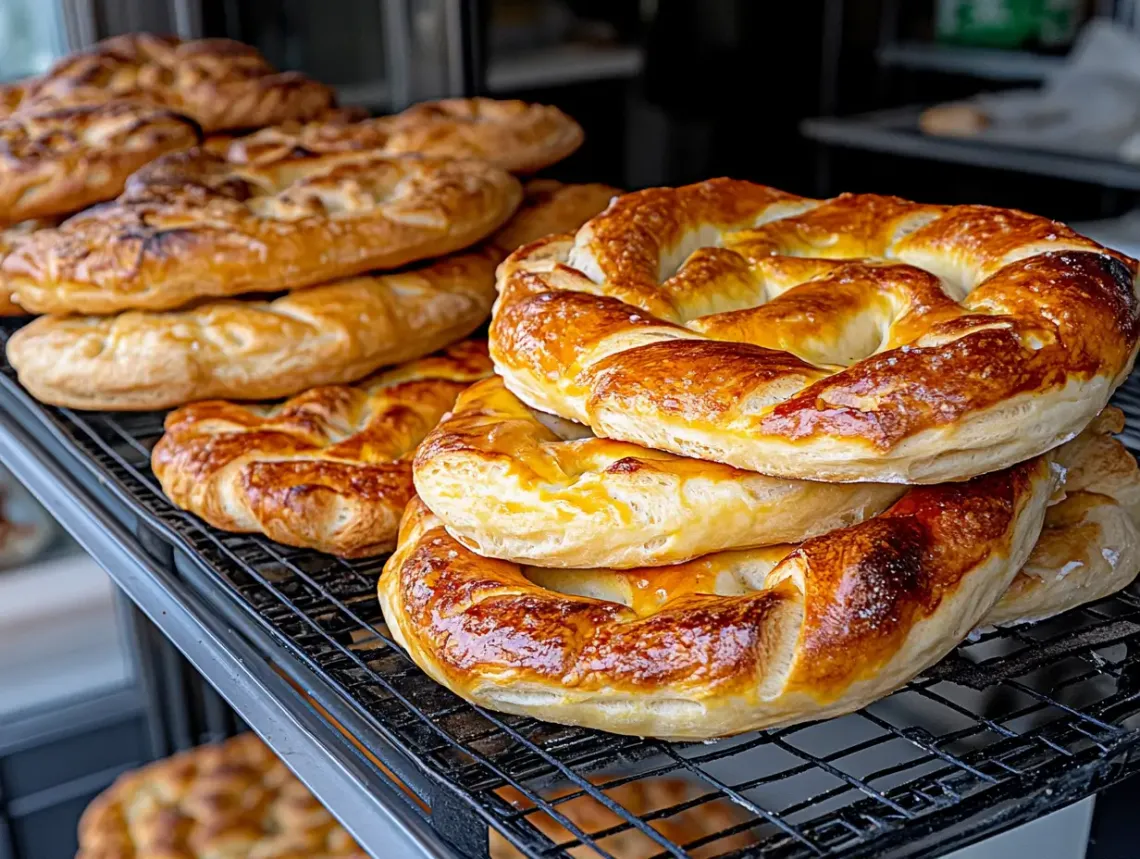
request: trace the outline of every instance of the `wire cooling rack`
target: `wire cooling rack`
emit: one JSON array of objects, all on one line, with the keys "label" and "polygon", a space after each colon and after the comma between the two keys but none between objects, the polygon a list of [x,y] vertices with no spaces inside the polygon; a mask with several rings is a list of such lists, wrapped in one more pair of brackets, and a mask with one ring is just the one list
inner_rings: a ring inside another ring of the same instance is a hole
[{"label": "wire cooling rack", "polygon": [[[618,835],[634,828],[656,842],[662,856],[762,855],[767,858],[933,856],[1067,804],[1140,769],[1140,592],[1132,589],[1046,622],[976,635],[928,672],[888,698],[848,717],[706,743],[678,744],[564,727],[476,709],[430,680],[390,641],[374,592],[383,559],[351,561],[282,546],[260,537],[224,534],[171,507],[149,469],[149,450],[161,435],[163,415],[80,412],[32,405],[7,364],[0,362],[0,398],[33,407],[35,419],[168,542],[185,552],[213,590],[325,681],[336,696],[327,708],[334,718],[349,713],[400,754],[416,773],[407,784],[432,806],[431,819],[459,849],[476,856],[486,853],[486,826],[491,825],[529,857],[567,856],[575,846],[587,845],[606,858]],[[674,844],[653,827],[673,816],[726,797],[741,811],[740,823],[686,844]],[[680,776],[693,787],[688,800],[638,816],[606,795],[611,787],[662,776]],[[587,834],[562,813],[565,802],[588,793],[616,814],[617,824]],[[530,824],[536,814],[548,815],[568,830],[567,839],[555,844]],[[1140,426],[1140,385],[1130,385],[1117,396],[1133,427]],[[531,803],[521,808],[498,795],[509,784]],[[753,846],[739,849],[738,833],[745,833]],[[1140,437],[1129,432],[1124,440],[1140,449]],[[562,787],[556,799],[547,798],[552,786]],[[360,735],[369,750],[382,748]]]}]

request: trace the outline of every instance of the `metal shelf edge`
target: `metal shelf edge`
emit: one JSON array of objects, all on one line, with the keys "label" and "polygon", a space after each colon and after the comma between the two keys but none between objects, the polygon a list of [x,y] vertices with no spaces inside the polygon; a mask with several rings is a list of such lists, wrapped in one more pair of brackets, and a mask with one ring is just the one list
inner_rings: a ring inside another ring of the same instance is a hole
[{"label": "metal shelf edge", "polygon": [[1026,82],[1043,80],[1065,63],[1065,57],[1039,54],[1028,51],[993,48],[980,48],[919,42],[898,42],[884,45],[877,51],[877,59],[881,65],[919,71],[926,71],[969,76],[991,81]]},{"label": "metal shelf edge", "polygon": [[373,856],[389,856],[399,846],[419,855],[449,859],[458,855],[410,806],[410,802],[351,747],[345,737],[307,705],[289,706],[289,700],[300,700],[286,679],[277,673],[264,656],[211,613],[187,588],[150,558],[136,539],[100,507],[67,471],[45,454],[8,413],[0,413],[0,459],[143,611]]},{"label": "metal shelf edge", "polygon": [[925,136],[918,132],[898,129],[894,124],[909,118],[917,119],[917,108],[903,108],[845,117],[821,117],[805,119],[800,124],[801,133],[806,137],[820,143],[902,156],[1052,177],[1130,190],[1140,190],[1140,168],[1126,163],[963,140]]}]

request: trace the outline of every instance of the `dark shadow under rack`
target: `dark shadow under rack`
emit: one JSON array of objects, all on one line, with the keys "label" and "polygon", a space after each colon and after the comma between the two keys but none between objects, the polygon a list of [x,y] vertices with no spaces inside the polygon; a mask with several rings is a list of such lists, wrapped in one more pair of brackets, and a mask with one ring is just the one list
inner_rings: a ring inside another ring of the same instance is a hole
[{"label": "dark shadow under rack", "polygon": [[[477,855],[486,850],[485,826],[493,826],[530,857],[562,856],[581,843],[608,857],[605,837],[635,827],[658,842],[663,856],[680,856],[748,828],[757,843],[745,853],[769,857],[828,857],[934,856],[1063,806],[1140,770],[1140,589],[1134,588],[1051,621],[981,634],[896,694],[848,717],[703,744],[676,744],[568,728],[476,709],[425,677],[388,639],[374,593],[383,560],[347,561],[281,546],[263,538],[218,532],[166,503],[149,469],[149,451],[162,432],[162,414],[89,413],[42,407],[30,400],[5,362],[0,367],[0,404],[27,413],[104,486],[181,555],[178,574],[224,607],[237,626],[271,636],[289,654],[274,661],[298,660],[325,683],[318,700],[335,719],[374,731],[355,737],[395,772],[432,810],[425,818],[460,851]],[[674,844],[653,830],[653,822],[728,796],[749,818],[733,829],[684,845]],[[604,789],[663,774],[682,777],[694,786],[691,799],[638,818],[606,796]],[[587,792],[607,805],[623,822],[592,837],[579,830],[559,811],[564,803]],[[1140,450],[1140,384],[1130,382],[1116,396],[1131,421],[1124,441]],[[564,824],[576,839],[555,845],[527,822],[541,812]],[[495,793],[508,784],[534,805],[522,811]],[[551,785],[574,788],[554,801],[542,796]]]}]

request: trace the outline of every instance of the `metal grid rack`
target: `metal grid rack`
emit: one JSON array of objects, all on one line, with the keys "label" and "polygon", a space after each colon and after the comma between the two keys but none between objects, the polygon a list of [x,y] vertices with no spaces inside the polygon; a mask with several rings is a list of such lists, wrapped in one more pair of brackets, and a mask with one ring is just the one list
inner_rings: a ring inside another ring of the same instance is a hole
[{"label": "metal grid rack", "polygon": [[[935,856],[1063,806],[1140,770],[1140,591],[1130,590],[1048,622],[976,635],[940,664],[892,696],[848,717],[709,743],[677,744],[564,727],[476,709],[428,679],[389,640],[374,592],[382,560],[347,561],[210,528],[165,502],[149,469],[149,450],[162,431],[162,414],[82,413],[38,406],[21,390],[9,365],[0,363],[0,403],[31,435],[50,439],[63,457],[87,470],[107,502],[132,510],[151,556],[167,559],[170,574],[204,596],[233,632],[261,647],[260,655],[298,682],[423,804],[405,803],[460,855],[486,856],[486,826],[492,826],[530,857],[554,857],[584,843],[606,857],[607,837],[635,827],[661,846],[661,856],[681,856],[701,846],[715,853],[718,840],[747,829],[756,846],[727,855],[802,857]],[[652,823],[720,798],[729,798],[746,816],[739,825],[689,844],[675,845],[655,830]],[[637,817],[606,795],[607,788],[662,775],[680,776],[693,785],[691,799]],[[561,814],[564,803],[587,793],[618,815],[621,823],[591,836]],[[540,813],[561,823],[573,838],[555,845],[530,823]],[[1134,420],[1140,417],[1140,385],[1132,385],[1117,399]],[[533,804],[525,810],[510,803],[497,792],[509,784]],[[548,787],[567,785],[573,790],[548,800]],[[335,813],[345,797],[323,796]],[[282,707],[304,707],[299,696]]]}]

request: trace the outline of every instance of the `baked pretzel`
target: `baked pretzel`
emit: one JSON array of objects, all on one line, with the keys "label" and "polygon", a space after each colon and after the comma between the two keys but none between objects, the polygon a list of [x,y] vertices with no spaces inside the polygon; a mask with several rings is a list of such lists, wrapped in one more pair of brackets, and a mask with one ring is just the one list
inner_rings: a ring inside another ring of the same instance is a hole
[{"label": "baked pretzel", "polygon": [[87,807],[79,823],[79,850],[76,859],[144,859],[161,856],[171,859],[204,859],[208,857],[237,856],[261,859],[331,859],[335,857],[369,858],[347,832],[257,736],[246,732],[220,744],[197,747],[122,775]]},{"label": "baked pretzel", "polygon": [[671,564],[721,550],[797,541],[849,525],[881,512],[901,495],[905,488],[886,484],[835,484],[774,478],[712,462],[685,458],[627,443],[593,437],[589,430],[551,416],[535,414],[506,389],[500,376],[477,383],[460,395],[452,411],[425,438],[414,458],[415,492],[444,523],[453,537],[480,555],[544,567],[623,568]]},{"label": "baked pretzel", "polygon": [[175,113],[121,102],[88,107],[61,109],[39,114],[20,114],[0,122],[0,223],[9,224],[29,219],[67,214],[120,194],[129,174],[166,152],[190,148],[201,140],[197,125]]},{"label": "baked pretzel", "polygon": [[513,218],[480,248],[397,273],[367,275],[298,290],[272,301],[212,300],[178,311],[130,311],[114,316],[44,316],[23,327],[8,340],[7,355],[25,387],[40,401],[75,408],[110,410],[153,410],[209,398],[266,399],[290,396],[314,386],[352,382],[383,366],[421,357],[467,335],[487,318],[495,292],[495,266],[514,248],[552,232],[574,229],[605,207],[617,190],[600,185],[561,185],[546,179],[527,184],[524,202]]},{"label": "baked pretzel", "polygon": [[86,105],[125,99],[175,111],[195,120],[206,132],[264,126],[291,120],[311,120],[336,106],[332,89],[299,73],[276,71],[255,48],[227,39],[180,40],[174,37],[139,33],[113,37],[60,59],[42,76],[22,82],[23,92],[8,98],[21,111],[36,111],[56,106]]},{"label": "baked pretzel", "polygon": [[1137,347],[1137,263],[1052,221],[1021,212],[981,206],[933,206],[873,195],[844,195],[828,201],[809,200],[752,183],[721,179],[675,189],[653,189],[624,196],[572,236],[554,237],[516,252],[500,269],[500,293],[490,337],[492,359],[511,390],[533,407],[587,424],[599,435],[779,476],[826,480],[925,483],[964,478],[1025,460],[1072,437],[1100,410],[1131,368]]},{"label": "baked pretzel", "polygon": [[18,303],[34,313],[112,313],[133,308],[158,310],[178,307],[196,298],[297,288],[378,268],[392,268],[469,246],[499,227],[521,202],[521,187],[511,175],[485,162],[388,156],[372,152],[344,153],[313,158],[302,154],[256,165],[236,165],[199,148],[162,157],[134,174],[118,200],[75,215],[55,230],[40,230],[6,257],[0,269],[13,285]]},{"label": "baked pretzel", "polygon": [[1105,409],[1082,435],[1058,449],[1055,457],[1064,470],[1063,495],[1048,508],[1043,529],[1029,559],[996,605],[989,611],[984,621],[986,625],[1016,623],[1040,620],[1119,591],[1131,583],[1140,569],[1140,470],[1132,454],[1108,433],[1118,433],[1124,429],[1124,415],[1113,407]]},{"label": "baked pretzel", "polygon": [[[965,482],[913,488],[878,517],[808,540],[769,569],[755,562],[767,549],[721,554],[679,565],[597,575],[582,571],[588,586],[567,593],[546,585],[547,576],[571,579],[575,571],[531,568],[478,556],[448,535],[440,520],[416,497],[410,502],[401,523],[398,543],[379,580],[378,596],[391,635],[431,677],[465,699],[490,709],[626,734],[677,739],[702,739],[848,713],[891,692],[948,653],[985,617],[1029,557],[1056,481],[1046,456]],[[613,597],[618,581],[647,582],[628,605]]]},{"label": "baked pretzel", "polygon": [[152,451],[152,468],[168,498],[178,507],[191,511],[222,531],[262,533],[279,542],[350,557],[379,554],[392,549],[402,511],[412,494],[411,456],[417,444],[447,410],[466,386],[491,372],[484,342],[464,341],[442,352],[377,374],[353,386],[326,386],[312,389],[279,405],[241,405],[224,401],[205,401],[171,412],[165,420],[165,433]]},{"label": "baked pretzel", "polygon": [[316,154],[361,150],[381,149],[392,154],[418,154],[441,157],[478,158],[514,172],[531,173],[563,159],[579,147],[583,139],[582,129],[574,120],[555,107],[518,101],[471,98],[417,104],[399,114],[356,122],[315,122],[274,127],[235,140],[229,146],[227,157],[235,163],[260,164],[264,159],[275,160],[296,148]]}]

